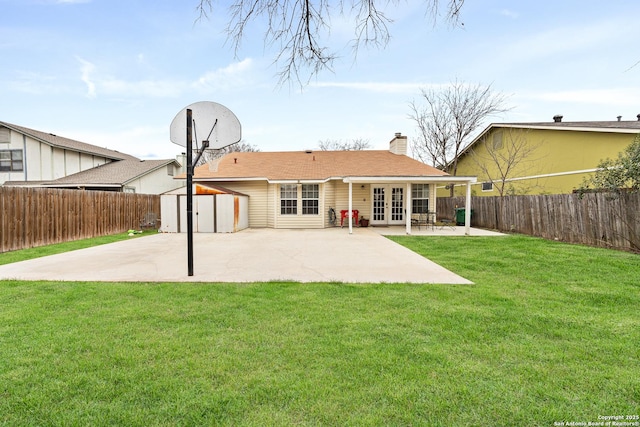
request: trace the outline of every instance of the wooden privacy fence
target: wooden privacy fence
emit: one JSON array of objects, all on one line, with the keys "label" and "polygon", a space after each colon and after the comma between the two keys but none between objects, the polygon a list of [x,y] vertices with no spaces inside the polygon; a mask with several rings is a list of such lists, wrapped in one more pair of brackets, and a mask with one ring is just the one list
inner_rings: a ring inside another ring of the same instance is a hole
[{"label": "wooden privacy fence", "polygon": [[[640,193],[588,193],[581,196],[577,194],[510,196],[502,197],[472,197],[471,207],[473,214],[470,223],[474,226],[508,232],[514,232],[551,239],[555,239],[567,242],[629,250],[640,251]],[[465,197],[437,198],[437,218],[453,218],[455,207],[464,207]]]},{"label": "wooden privacy fence", "polygon": [[118,233],[131,229],[138,229],[142,218],[149,212],[156,213],[160,218],[160,196],[112,192],[10,187],[0,187],[0,253],[8,251]]}]

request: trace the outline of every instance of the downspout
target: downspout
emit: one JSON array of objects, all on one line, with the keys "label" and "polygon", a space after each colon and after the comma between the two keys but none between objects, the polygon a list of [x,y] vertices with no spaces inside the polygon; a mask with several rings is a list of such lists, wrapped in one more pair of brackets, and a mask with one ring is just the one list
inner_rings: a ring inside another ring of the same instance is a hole
[{"label": "downspout", "polygon": [[353,230],[352,217],[352,192],[353,194],[352,187],[352,182],[350,178],[349,181],[349,195],[348,210],[348,214],[347,216],[349,224],[349,234],[352,234]]}]

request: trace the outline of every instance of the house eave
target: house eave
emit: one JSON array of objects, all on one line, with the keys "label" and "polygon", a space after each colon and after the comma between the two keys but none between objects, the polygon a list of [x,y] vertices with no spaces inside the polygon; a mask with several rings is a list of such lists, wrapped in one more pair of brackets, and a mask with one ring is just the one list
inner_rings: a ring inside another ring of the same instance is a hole
[{"label": "house eave", "polygon": [[325,183],[334,180],[339,180],[345,183],[403,183],[407,182],[424,183],[473,183],[477,182],[477,177],[443,175],[441,176],[369,176],[331,177],[323,179],[271,179],[264,177],[238,178],[232,177],[202,178],[194,177],[194,182],[227,182],[231,181],[238,182],[265,181],[271,184],[297,184],[302,183],[307,184],[316,184]]},{"label": "house eave", "polygon": [[[167,166],[171,164],[176,164],[179,168],[180,164],[176,160],[170,159],[152,168],[138,174],[133,177],[129,178],[123,182],[123,186],[129,184],[134,181],[142,178]],[[144,162],[144,160],[141,161]]]},{"label": "house eave", "polygon": [[410,176],[398,177],[394,176],[356,177],[347,177],[343,178],[343,183],[360,183],[358,184],[367,183],[406,183],[404,182],[420,183],[473,183],[477,182],[477,177],[442,175],[444,176]]},{"label": "house eave", "polygon": [[548,125],[544,124],[527,124],[509,123],[503,124],[497,123],[489,126],[484,133],[491,128],[511,128],[534,129],[548,130],[569,131],[594,132],[609,133],[624,133],[635,134],[640,133],[640,129],[636,128],[628,128],[597,126],[555,126],[551,124]]}]

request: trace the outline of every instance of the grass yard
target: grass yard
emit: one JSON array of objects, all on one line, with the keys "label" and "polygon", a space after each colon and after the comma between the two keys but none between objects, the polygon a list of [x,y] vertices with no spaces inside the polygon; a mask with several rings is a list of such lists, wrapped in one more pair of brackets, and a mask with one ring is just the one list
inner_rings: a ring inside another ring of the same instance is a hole
[{"label": "grass yard", "polygon": [[114,242],[156,234],[157,230],[146,230],[148,231],[136,232],[131,236],[127,233],[122,233],[72,241],[20,250],[0,253],[0,265],[61,253]]},{"label": "grass yard", "polygon": [[241,425],[271,426],[308,425],[553,426],[562,423],[599,422],[603,416],[639,416],[640,408],[640,255],[572,245],[521,236],[471,238],[400,236],[391,238],[471,280],[476,285],[356,285],[333,283],[182,284],[122,283],[0,282],[0,426],[94,425],[160,426]]}]

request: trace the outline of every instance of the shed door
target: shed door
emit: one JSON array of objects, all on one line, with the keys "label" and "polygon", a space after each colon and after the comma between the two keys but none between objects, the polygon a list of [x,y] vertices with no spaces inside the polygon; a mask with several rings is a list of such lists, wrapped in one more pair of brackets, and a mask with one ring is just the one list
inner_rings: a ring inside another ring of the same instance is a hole
[{"label": "shed door", "polygon": [[[193,232],[201,232],[214,233],[214,195],[194,195],[193,198],[192,212],[193,222]],[[187,212],[186,214],[187,199],[187,195],[180,195],[180,232],[187,232]]]}]

